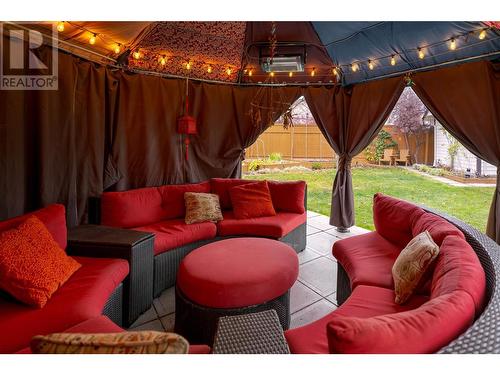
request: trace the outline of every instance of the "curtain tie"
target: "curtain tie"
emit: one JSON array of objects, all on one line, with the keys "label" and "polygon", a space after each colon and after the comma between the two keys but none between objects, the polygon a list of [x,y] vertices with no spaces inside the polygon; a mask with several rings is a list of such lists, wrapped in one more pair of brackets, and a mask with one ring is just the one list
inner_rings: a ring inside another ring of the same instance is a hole
[{"label": "curtain tie", "polygon": [[341,154],[343,155],[339,155],[338,164],[338,170],[350,170],[351,168],[351,164],[352,158],[347,154]]}]

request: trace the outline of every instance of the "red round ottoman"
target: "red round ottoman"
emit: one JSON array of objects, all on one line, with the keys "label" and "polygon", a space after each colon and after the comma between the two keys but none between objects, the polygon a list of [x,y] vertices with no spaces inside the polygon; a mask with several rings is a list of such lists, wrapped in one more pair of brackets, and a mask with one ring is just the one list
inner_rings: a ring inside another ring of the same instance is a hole
[{"label": "red round ottoman", "polygon": [[289,308],[289,291],[298,276],[299,264],[297,254],[290,246],[275,240],[259,238],[232,238],[211,243],[193,251],[182,260],[177,275],[176,294],[175,331],[193,343],[212,344],[219,317],[276,309],[284,330],[288,328],[290,319]]}]

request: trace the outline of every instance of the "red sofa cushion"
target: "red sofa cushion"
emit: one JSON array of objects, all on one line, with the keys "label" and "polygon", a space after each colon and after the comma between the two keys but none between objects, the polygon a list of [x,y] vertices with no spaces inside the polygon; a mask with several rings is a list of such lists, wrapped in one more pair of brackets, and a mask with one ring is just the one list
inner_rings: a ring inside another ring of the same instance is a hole
[{"label": "red sofa cushion", "polygon": [[291,212],[301,214],[305,212],[304,202],[306,185],[305,181],[288,181],[284,182],[274,181],[267,181],[271,195],[274,208],[277,211]]},{"label": "red sofa cushion", "polygon": [[85,320],[101,315],[105,304],[112,293],[128,274],[129,268],[127,260],[118,259],[74,257],[82,266],[79,270],[75,272],[63,286],[53,294],[51,298],[43,308],[39,309],[23,305],[8,297],[0,298],[0,309],[1,313],[0,326],[0,353],[10,353],[18,351],[27,346],[34,335],[41,334],[46,334],[63,331]]},{"label": "red sofa cushion", "polygon": [[258,238],[234,238],[208,244],[189,253],[182,261],[179,268],[177,278],[177,287],[191,300],[201,305],[216,308],[234,308],[254,305],[269,301],[280,296],[290,289],[298,277],[298,256],[291,247],[281,242]]},{"label": "red sofa cushion", "polygon": [[301,214],[297,214],[285,212],[278,212],[275,216],[245,219],[235,219],[233,212],[227,211],[223,213],[224,220],[217,223],[217,227],[218,235],[223,236],[244,235],[266,237],[279,239],[306,222],[307,217],[306,213]]},{"label": "red sofa cushion", "polygon": [[232,208],[231,197],[230,199],[229,189],[235,186],[252,183],[255,181],[249,180],[240,179],[222,178],[213,178],[210,180],[211,188],[211,192],[218,195],[221,208],[221,210],[231,210]]},{"label": "red sofa cushion", "polygon": [[180,218],[184,218],[186,213],[184,197],[184,192],[210,193],[211,186],[209,181],[199,183],[176,185],[166,185],[158,187],[158,189],[162,198],[162,205],[165,210],[165,215],[162,219],[164,220]]},{"label": "red sofa cushion", "polygon": [[211,222],[206,222],[190,224],[186,224],[183,219],[172,219],[144,226],[132,228],[136,230],[153,233],[155,234],[154,247],[154,254],[157,255],[172,249],[197,241],[211,239],[216,236],[217,228],[215,224]]},{"label": "red sofa cushion", "polygon": [[394,302],[395,296],[393,290],[377,287],[361,285],[354,290],[349,298],[345,303],[329,314],[318,320],[307,325],[286,331],[285,336],[292,353],[301,354],[325,354],[329,353],[327,333],[327,325],[334,318],[339,316],[346,317],[369,318],[375,316],[387,314],[393,314],[417,308],[428,301],[428,297],[416,295],[411,297],[406,305],[399,305]]},{"label": "red sofa cushion", "polygon": [[266,181],[260,181],[233,187],[229,191],[235,219],[247,219],[270,216],[275,216],[276,212],[274,208],[269,189]]},{"label": "red sofa cushion", "polygon": [[463,238],[452,235],[446,237],[442,243],[436,262],[431,287],[431,297],[436,298],[439,296],[459,290],[468,293],[474,302],[477,315],[482,311],[484,303],[486,283],[484,270],[476,254],[469,244]]},{"label": "red sofa cushion", "polygon": [[151,224],[163,220],[168,214],[168,208],[164,207],[162,203],[162,197],[157,187],[151,187],[118,192],[106,192],[101,195],[101,224],[116,227],[131,228]]},{"label": "red sofa cushion", "polygon": [[402,248],[389,241],[376,232],[372,232],[361,235],[355,236],[337,241],[333,244],[332,254],[343,267],[348,274],[351,284],[351,289],[355,288],[359,285],[367,285],[378,286],[393,289],[394,287],[392,272],[392,268]]},{"label": "red sofa cushion", "polygon": [[413,237],[412,232],[411,224],[416,218],[424,213],[422,209],[415,205],[408,202],[384,195],[380,193],[374,194],[373,213],[373,218],[375,227],[377,232],[388,240],[400,246],[402,250]]},{"label": "red sofa cushion", "polygon": [[344,354],[353,353],[405,353],[409,354],[418,353],[433,353],[446,345],[466,330],[472,322],[474,317],[474,304],[469,294],[461,290],[432,299],[416,309],[398,313],[376,316],[369,318],[349,317],[336,315],[327,325],[327,334],[330,353],[340,353]]},{"label": "red sofa cushion", "polygon": [[413,220],[411,224],[412,232],[412,236],[414,237],[423,232],[427,230],[430,234],[434,241],[440,247],[445,237],[449,235],[455,235],[465,240],[465,238],[462,232],[455,226],[444,219],[434,214],[425,212],[421,215],[412,218]]},{"label": "red sofa cushion", "polygon": [[32,215],[34,215],[43,222],[55,240],[64,251],[67,245],[67,232],[65,211],[65,207],[60,204],[53,204],[44,208],[0,222],[0,232],[14,228],[20,224]]}]

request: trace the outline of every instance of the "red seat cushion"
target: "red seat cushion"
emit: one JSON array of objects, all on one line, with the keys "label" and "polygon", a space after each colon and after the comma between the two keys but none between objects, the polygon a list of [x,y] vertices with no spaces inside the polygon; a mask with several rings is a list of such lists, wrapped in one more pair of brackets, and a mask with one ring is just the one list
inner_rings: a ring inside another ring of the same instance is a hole
[{"label": "red seat cushion", "polygon": [[350,317],[336,315],[327,325],[327,334],[330,353],[405,353],[409,354],[418,353],[434,353],[464,332],[474,320],[474,304],[468,293],[461,291],[457,291],[430,300],[418,308],[403,312],[376,316],[368,318]]},{"label": "red seat cushion", "polygon": [[106,192],[101,195],[101,224],[116,227],[129,228],[146,225],[160,221],[168,216],[168,208],[163,206],[162,201],[162,197],[157,187],[151,187],[118,192]]},{"label": "red seat cushion", "polygon": [[67,232],[65,211],[65,207],[60,204],[53,204],[33,212],[6,220],[0,222],[0,232],[16,227],[32,215],[36,216],[39,220],[43,222],[54,239],[64,251],[67,245]]},{"label": "red seat cushion", "polygon": [[276,212],[273,206],[270,192],[266,181],[257,181],[259,182],[232,187],[229,192],[235,218],[240,219],[246,219],[270,216],[275,216]]},{"label": "red seat cushion", "polygon": [[249,180],[240,179],[222,178],[213,178],[210,180],[211,188],[211,192],[218,195],[221,208],[221,210],[231,210],[232,208],[231,197],[230,199],[229,189],[233,187],[245,184],[253,183],[255,181]]},{"label": "red seat cushion", "polygon": [[304,202],[306,185],[305,181],[286,181],[282,182],[278,181],[267,181],[271,195],[274,208],[277,211],[289,212],[301,214],[305,212]]},{"label": "red seat cushion", "polygon": [[412,232],[411,223],[424,213],[422,209],[415,205],[408,202],[384,195],[380,193],[374,194],[373,211],[373,218],[376,231],[382,236],[388,240],[404,248],[413,237]]},{"label": "red seat cushion", "polygon": [[455,235],[465,240],[465,238],[462,232],[455,226],[444,219],[438,216],[431,213],[426,212],[419,216],[413,218],[411,225],[412,231],[412,236],[414,237],[423,232],[427,230],[430,234],[434,241],[440,247],[445,237],[449,235]]},{"label": "red seat cushion", "polygon": [[367,318],[380,315],[397,313],[410,310],[419,307],[428,300],[428,297],[415,295],[411,297],[407,304],[403,305],[399,305],[394,302],[395,297],[394,291],[389,289],[370,286],[365,286],[361,285],[355,289],[345,303],[335,310],[322,318],[307,325],[286,331],[285,336],[289,345],[291,352],[299,354],[324,354],[329,353],[327,333],[327,326],[329,322],[337,316]]},{"label": "red seat cushion", "polygon": [[203,306],[218,308],[232,308],[248,306],[263,303],[279,297],[292,287],[298,276],[298,256],[290,246],[274,240],[255,238],[235,238],[215,242],[201,247],[188,254],[182,261],[178,271],[177,280],[177,287],[191,300]]},{"label": "red seat cushion", "polygon": [[360,285],[367,285],[378,286],[393,289],[394,287],[392,272],[392,268],[394,263],[403,248],[390,242],[376,232],[371,232],[366,234],[355,236],[337,241],[334,243],[332,251],[333,255],[346,271],[349,277],[351,284],[351,290]]},{"label": "red seat cushion", "polygon": [[160,193],[162,198],[162,204],[165,210],[165,215],[162,220],[181,218],[184,218],[186,213],[184,198],[184,192],[206,193],[210,193],[211,186],[209,181],[199,183],[176,185],[166,185],[158,187]]},{"label": "red seat cushion", "polygon": [[483,310],[485,294],[486,283],[484,270],[476,254],[469,244],[463,238],[452,235],[446,237],[443,241],[436,262],[431,287],[431,297],[434,298],[449,293],[460,290],[468,293],[474,302],[477,315]]},{"label": "red seat cushion", "polygon": [[168,220],[149,225],[134,228],[135,230],[153,233],[155,234],[154,247],[154,253],[157,255],[172,249],[197,241],[211,239],[216,236],[217,228],[215,224],[211,222],[206,222],[190,224],[186,224],[183,219],[175,219],[173,220]]},{"label": "red seat cushion", "polygon": [[105,304],[112,293],[128,274],[129,268],[127,260],[118,259],[74,257],[82,266],[79,270],[74,273],[62,287],[53,294],[51,298],[43,308],[39,309],[23,305],[7,297],[0,298],[0,309],[1,313],[0,326],[0,353],[10,353],[15,352],[29,345],[32,336],[39,334],[46,334],[63,331],[85,320],[101,315]]},{"label": "red seat cushion", "polygon": [[246,219],[235,219],[233,212],[227,211],[223,213],[224,220],[217,223],[217,227],[218,235],[223,236],[245,235],[266,237],[279,239],[306,222],[307,217],[306,213],[301,214],[297,214],[285,212],[279,212],[274,216]]}]

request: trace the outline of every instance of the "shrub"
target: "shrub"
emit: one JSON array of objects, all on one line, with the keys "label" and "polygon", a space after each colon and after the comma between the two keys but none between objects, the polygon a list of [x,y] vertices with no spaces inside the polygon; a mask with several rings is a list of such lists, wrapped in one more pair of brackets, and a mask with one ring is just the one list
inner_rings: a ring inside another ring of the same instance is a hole
[{"label": "shrub", "polygon": [[282,160],[282,155],[280,153],[274,152],[276,153],[271,153],[269,156],[269,160],[273,162],[278,162]]},{"label": "shrub", "polygon": [[391,148],[397,146],[397,142],[393,139],[390,133],[382,129],[378,134],[374,141],[365,149],[365,156],[368,161],[374,163],[378,162],[382,158],[384,154],[384,149]]},{"label": "shrub", "polygon": [[263,160],[259,159],[255,159],[251,161],[250,162],[248,165],[248,170],[251,171],[258,171],[265,163]]},{"label": "shrub", "polygon": [[319,170],[323,169],[323,167],[321,163],[319,162],[313,162],[311,165],[311,169],[314,170]]}]

